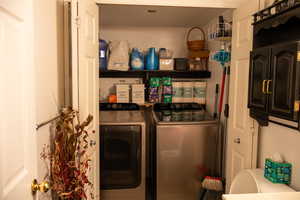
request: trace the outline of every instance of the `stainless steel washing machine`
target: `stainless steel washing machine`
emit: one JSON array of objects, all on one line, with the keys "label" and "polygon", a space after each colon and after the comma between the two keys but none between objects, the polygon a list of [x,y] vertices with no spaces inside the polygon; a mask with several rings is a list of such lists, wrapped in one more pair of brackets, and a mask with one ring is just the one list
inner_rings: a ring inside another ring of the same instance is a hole
[{"label": "stainless steel washing machine", "polygon": [[103,106],[100,112],[100,170],[101,200],[145,200],[146,190],[146,169],[145,171],[146,163],[146,154],[145,156],[146,149],[145,145],[146,131],[144,112],[136,109],[136,106],[127,104],[122,105],[120,104],[110,105],[105,105],[107,109]]},{"label": "stainless steel washing machine", "polygon": [[153,199],[158,200],[196,200],[199,193],[199,184],[201,179],[207,175],[211,175],[214,166],[216,155],[216,138],[218,130],[218,124],[203,108],[203,106],[196,104],[156,104],[153,111],[154,127],[151,134],[152,154],[151,159],[152,177],[152,187]]}]

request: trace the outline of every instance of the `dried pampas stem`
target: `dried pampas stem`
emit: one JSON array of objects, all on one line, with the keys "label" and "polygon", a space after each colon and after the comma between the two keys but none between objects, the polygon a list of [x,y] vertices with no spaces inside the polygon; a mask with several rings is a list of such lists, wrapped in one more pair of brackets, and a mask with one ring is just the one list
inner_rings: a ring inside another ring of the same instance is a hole
[{"label": "dried pampas stem", "polygon": [[[93,190],[93,186],[88,177],[88,173],[91,166],[90,161],[91,163],[90,155],[86,154],[91,148],[88,144],[88,138],[90,133],[86,130],[93,120],[93,116],[89,115],[81,124],[80,121],[79,113],[69,108],[65,108],[61,110],[60,117],[55,124],[55,132],[52,150],[49,146],[45,146],[41,155],[41,159],[50,161],[50,180],[53,191],[62,199],[87,199],[87,189]],[[89,192],[92,199],[94,198],[93,192]],[[94,131],[90,132],[94,134]]]}]

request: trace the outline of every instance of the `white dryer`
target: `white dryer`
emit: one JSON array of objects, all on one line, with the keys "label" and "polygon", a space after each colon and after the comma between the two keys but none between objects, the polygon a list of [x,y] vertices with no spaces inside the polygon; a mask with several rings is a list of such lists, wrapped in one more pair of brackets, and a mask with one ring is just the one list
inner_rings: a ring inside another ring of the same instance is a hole
[{"label": "white dryer", "polygon": [[146,128],[145,124],[144,111],[139,110],[137,106],[130,104],[105,104],[101,106],[102,110],[100,112],[100,170],[101,200],[145,200],[146,192],[146,182],[145,178],[146,168],[146,158],[145,154],[146,150],[145,146],[146,142]]}]

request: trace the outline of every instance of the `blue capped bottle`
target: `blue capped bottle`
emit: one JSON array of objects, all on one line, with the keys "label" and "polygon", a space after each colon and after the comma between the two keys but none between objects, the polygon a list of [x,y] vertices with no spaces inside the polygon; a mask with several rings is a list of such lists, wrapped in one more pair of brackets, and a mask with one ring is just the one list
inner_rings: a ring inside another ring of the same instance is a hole
[{"label": "blue capped bottle", "polygon": [[157,53],[155,49],[156,48],[149,48],[146,58],[146,69],[149,70],[158,70],[159,66],[159,58]]}]

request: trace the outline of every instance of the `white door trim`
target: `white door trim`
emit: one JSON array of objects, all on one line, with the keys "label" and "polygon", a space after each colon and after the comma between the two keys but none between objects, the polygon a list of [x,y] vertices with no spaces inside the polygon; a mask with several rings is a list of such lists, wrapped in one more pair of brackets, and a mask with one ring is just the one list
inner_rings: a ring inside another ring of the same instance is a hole
[{"label": "white door trim", "polygon": [[88,139],[91,144],[95,144],[95,151],[91,152],[91,162],[92,168],[90,171],[89,178],[93,185],[93,191],[96,199],[100,199],[100,166],[99,161],[100,157],[99,148],[99,76],[99,53],[98,55],[99,47],[99,22],[98,24],[99,16],[99,9],[94,0],[86,0],[82,1],[78,0],[71,0],[72,14],[71,13],[72,22],[71,26],[72,40],[72,97],[73,108],[79,111],[80,119],[84,120],[89,114],[93,115],[93,120],[91,124],[88,128],[89,132],[95,131],[95,134],[90,134]]},{"label": "white door trim", "polygon": [[[228,192],[232,181],[237,173],[242,169],[256,168],[257,164],[258,129],[257,123],[250,117],[249,110],[247,107],[248,97],[248,82],[249,74],[250,52],[252,49],[253,35],[252,16],[259,8],[259,0],[251,0],[235,10],[233,14],[233,25],[232,48],[232,56],[231,67],[229,101],[230,109],[228,123],[228,133],[226,176],[226,192]],[[236,141],[240,139],[240,143]]]}]

